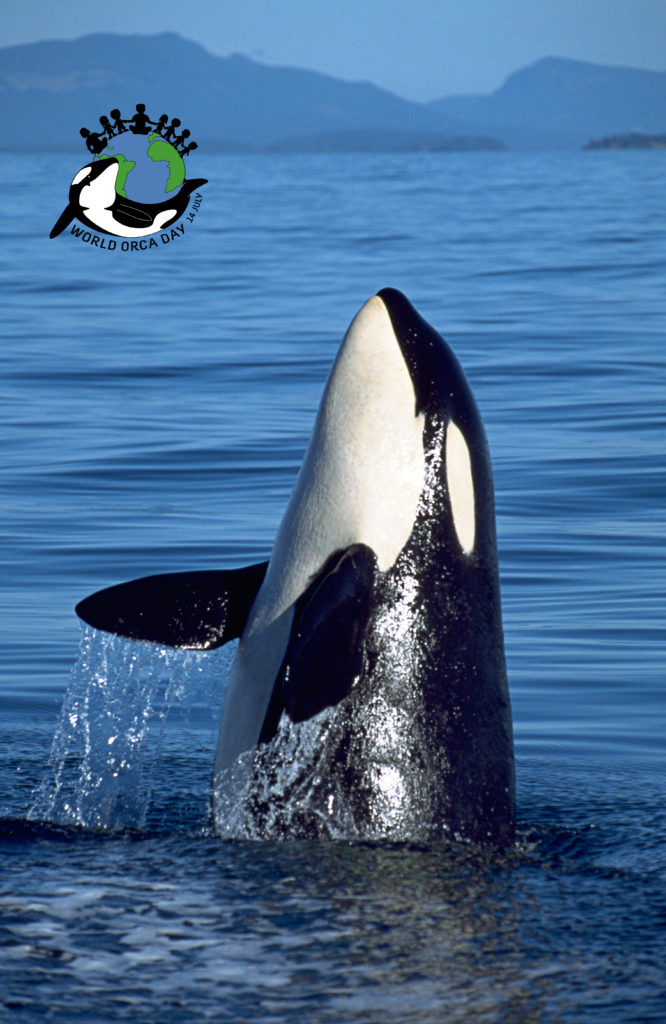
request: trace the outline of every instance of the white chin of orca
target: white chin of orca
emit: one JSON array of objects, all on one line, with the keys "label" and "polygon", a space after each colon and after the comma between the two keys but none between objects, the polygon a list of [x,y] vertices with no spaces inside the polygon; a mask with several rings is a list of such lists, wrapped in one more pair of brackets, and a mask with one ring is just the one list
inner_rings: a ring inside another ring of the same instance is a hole
[{"label": "white chin of orca", "polygon": [[[116,197],[115,187],[119,168],[117,161],[110,161],[108,167],[94,178],[90,183],[82,187],[79,197],[79,202],[89,219],[95,220],[96,215],[108,209],[113,203]],[[84,168],[74,179],[73,184],[77,184],[77,179],[83,180],[82,176],[85,170],[90,174],[90,168]]]},{"label": "white chin of orca", "polygon": [[363,306],[350,325],[327,382],[311,438],[294,490],[276,538],[264,589],[276,593],[270,618],[292,604],[331,553],[355,543],[365,543],[376,553],[379,569],[386,572],[394,563],[412,531],[425,478],[423,439],[424,416],[415,414],[415,391],[383,299],[375,295]]}]

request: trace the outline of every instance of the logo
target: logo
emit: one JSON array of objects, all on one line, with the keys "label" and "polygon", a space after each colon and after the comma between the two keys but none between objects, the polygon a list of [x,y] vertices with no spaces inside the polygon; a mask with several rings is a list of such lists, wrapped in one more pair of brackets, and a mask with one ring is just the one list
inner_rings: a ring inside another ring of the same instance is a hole
[{"label": "logo", "polygon": [[155,122],[150,119],[143,103],[138,103],[133,117],[123,118],[118,108],[100,117],[101,130],[94,132],[84,127],[80,133],[92,158],[73,178],[69,191],[69,201],[50,233],[50,238],[55,238],[72,223],[71,233],[81,240],[100,248],[134,251],[165,244],[184,234],[186,222],[192,223],[201,203],[200,188],[208,182],[203,178],[186,178],[185,161],[197,147],[188,130],[181,130],[181,119],[163,114]]}]

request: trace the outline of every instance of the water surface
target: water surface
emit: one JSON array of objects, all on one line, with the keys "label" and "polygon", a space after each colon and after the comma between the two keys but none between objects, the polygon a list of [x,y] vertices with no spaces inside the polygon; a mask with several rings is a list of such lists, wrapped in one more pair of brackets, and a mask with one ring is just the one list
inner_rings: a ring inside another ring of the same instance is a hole
[{"label": "water surface", "polygon": [[[664,444],[666,244],[663,153],[590,153],[268,157],[197,157],[196,173],[209,178],[197,216],[181,238],[144,253],[101,252],[68,235],[48,240],[81,154],[3,158],[0,452],[0,842],[3,852],[0,894],[0,1019],[22,1020],[411,1021],[658,1021],[666,1018],[664,700]],[[506,644],[516,740],[519,842],[508,854],[453,846],[221,842],[209,833],[208,787],[225,674],[224,656],[152,656],[132,670],[134,652],[82,635],[72,605],[92,589],[158,571],[242,565],[266,557],[302,458],[326,376],[347,324],[363,301],[386,284],[399,287],[450,342],[468,374],[486,425],[494,466]],[[108,686],[96,705],[82,708],[91,686],[87,657],[106,658]],[[127,764],[115,777],[111,734]]]}]

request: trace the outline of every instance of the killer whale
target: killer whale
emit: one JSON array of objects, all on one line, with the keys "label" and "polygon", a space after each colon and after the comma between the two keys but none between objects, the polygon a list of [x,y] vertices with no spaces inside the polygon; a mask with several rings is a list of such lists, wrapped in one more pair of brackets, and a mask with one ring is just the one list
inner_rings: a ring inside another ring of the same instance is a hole
[{"label": "killer whale", "polygon": [[464,373],[449,346],[396,289],[384,289],[366,303],[350,325],[328,379],[307,452],[268,561],[244,569],[159,575],[105,589],[77,604],[78,615],[94,627],[145,641],[209,649],[239,637],[222,714],[214,771],[213,812],[222,833],[235,771],[243,764],[241,834],[261,836],[345,836],[362,838],[433,839],[457,838],[504,845],[513,842],[515,810],[512,724],[504,654],[490,457],[481,418]]},{"label": "killer whale", "polygon": [[119,195],[115,189],[119,166],[118,158],[110,157],[102,160],[95,160],[81,168],[73,178],[69,192],[69,202],[51,230],[49,238],[55,238],[76,218],[94,230],[109,234],[133,238],[149,235],[166,228],[185,213],[192,192],[207,183],[207,179],[185,179],[177,195],[155,204],[139,203]]}]

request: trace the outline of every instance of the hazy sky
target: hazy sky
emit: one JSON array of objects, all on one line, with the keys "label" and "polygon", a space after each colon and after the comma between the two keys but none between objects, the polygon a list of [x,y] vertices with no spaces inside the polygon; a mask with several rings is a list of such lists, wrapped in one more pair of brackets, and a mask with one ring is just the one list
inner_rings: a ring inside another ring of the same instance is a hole
[{"label": "hazy sky", "polygon": [[267,63],[313,68],[345,79],[371,81],[411,99],[425,100],[460,92],[491,92],[513,71],[545,56],[566,56],[597,62],[666,70],[666,0],[216,0],[32,0],[4,0],[2,45],[49,39],[70,39],[93,32],[153,33],[170,30],[202,44],[215,55],[242,53]]}]

